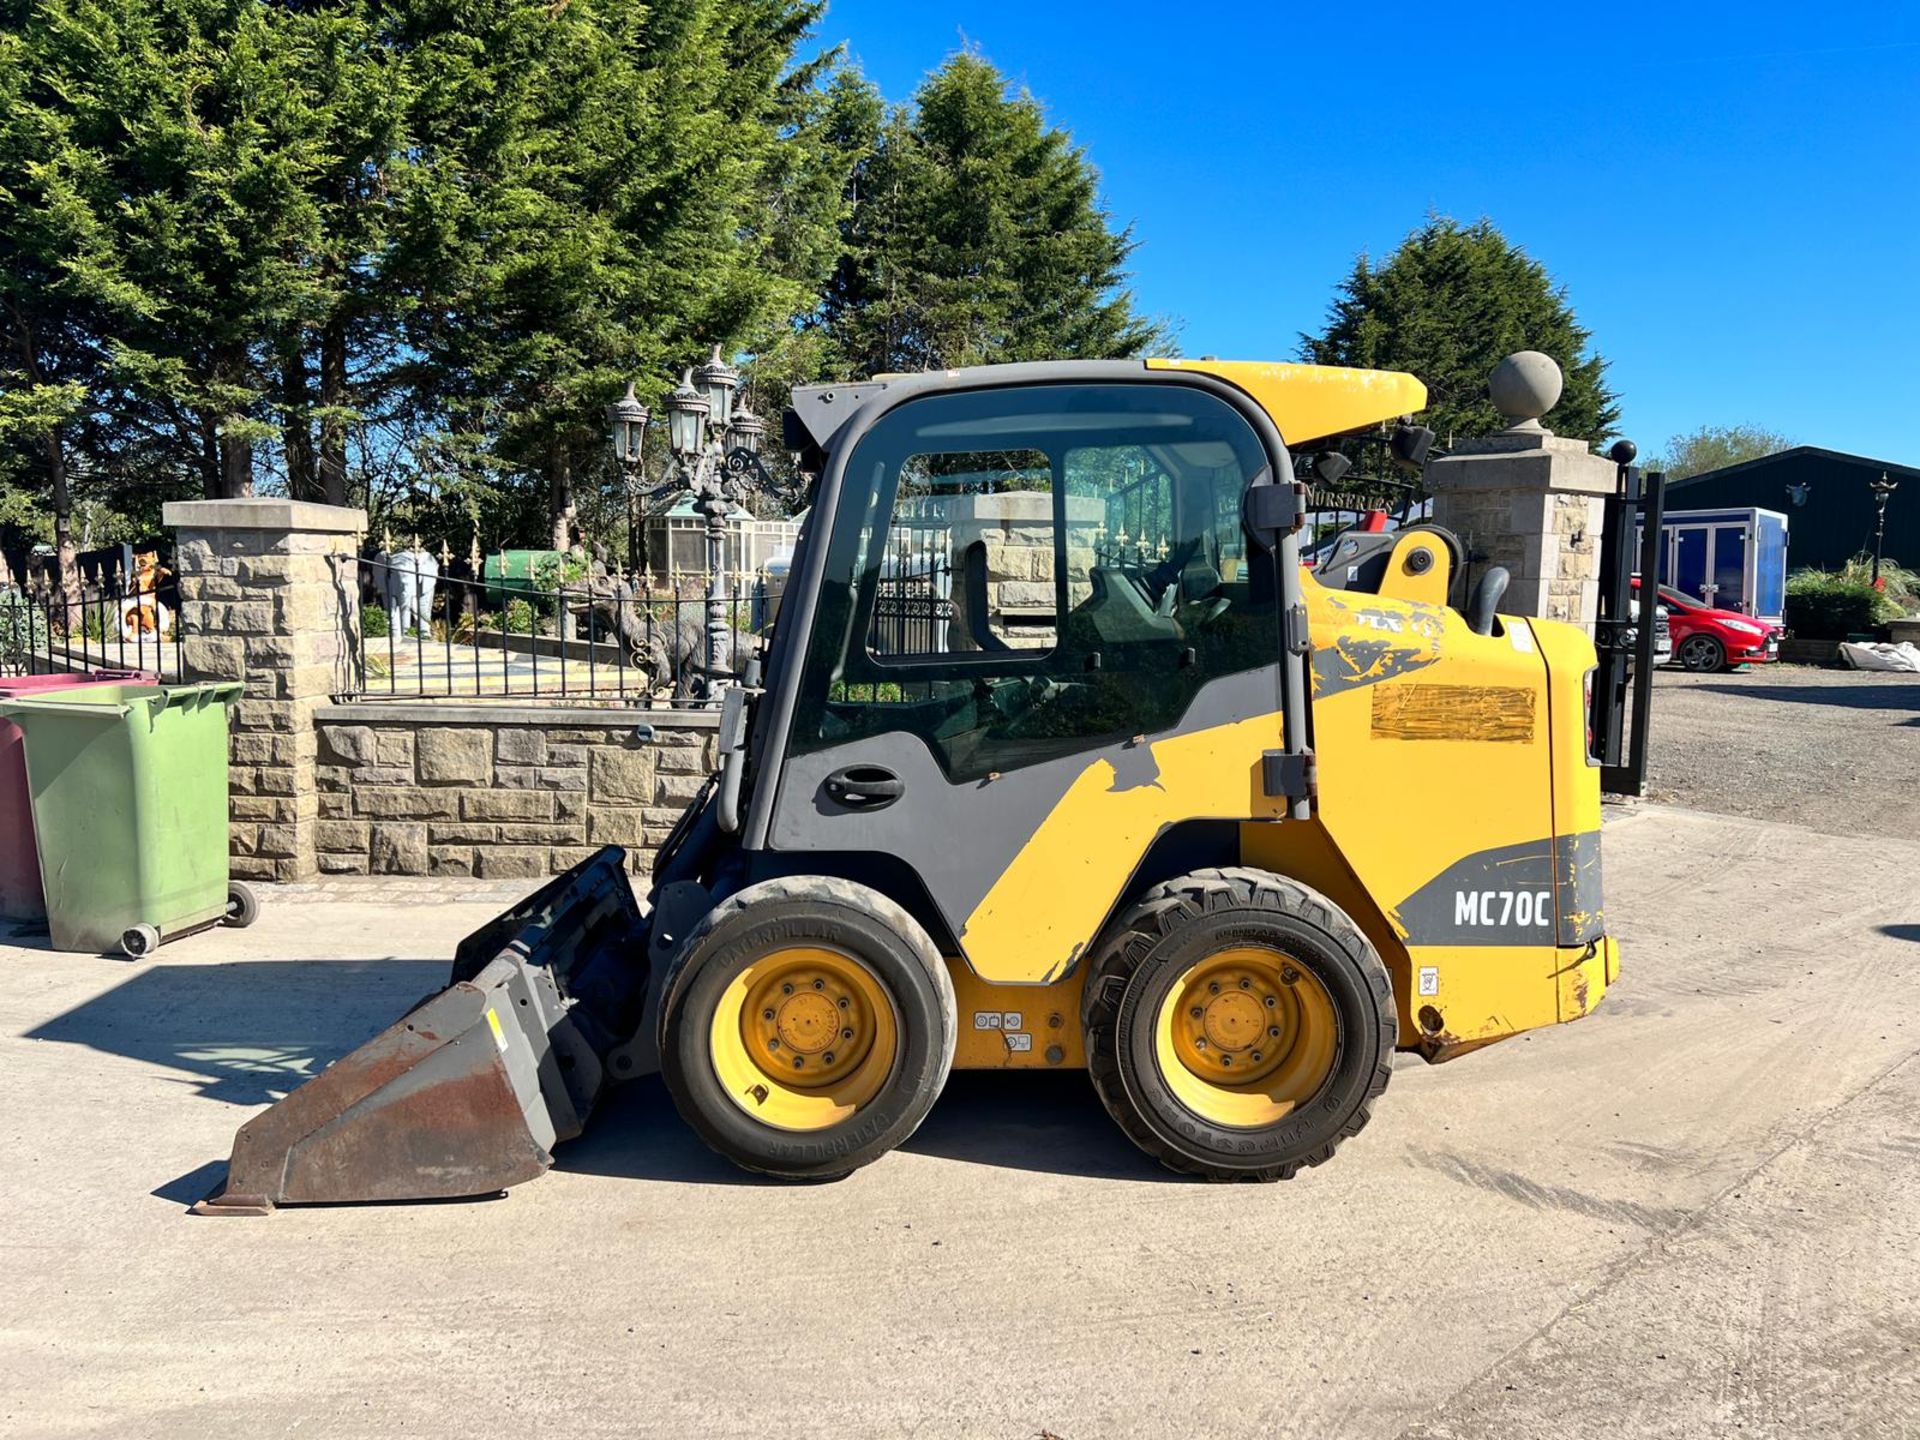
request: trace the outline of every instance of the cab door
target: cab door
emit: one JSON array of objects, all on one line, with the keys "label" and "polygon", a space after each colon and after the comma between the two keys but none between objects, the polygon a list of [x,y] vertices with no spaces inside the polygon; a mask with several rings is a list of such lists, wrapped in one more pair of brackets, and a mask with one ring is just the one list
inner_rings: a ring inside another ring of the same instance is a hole
[{"label": "cab door", "polygon": [[1249,480],[1273,463],[1248,419],[1229,399],[1182,381],[1157,380],[941,391],[901,401],[869,425],[844,462],[815,613],[774,793],[767,848],[860,857],[913,872],[976,973],[991,982],[1045,983],[1069,972],[1161,830],[1190,817],[1245,819],[1275,813],[1261,786],[1261,753],[1280,744],[1281,651],[1275,558],[1246,544],[1240,503]]}]

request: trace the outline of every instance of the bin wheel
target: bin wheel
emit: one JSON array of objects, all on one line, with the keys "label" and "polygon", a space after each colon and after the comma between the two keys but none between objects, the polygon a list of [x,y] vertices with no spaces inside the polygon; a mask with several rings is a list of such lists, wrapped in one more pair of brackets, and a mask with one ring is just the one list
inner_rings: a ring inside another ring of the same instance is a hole
[{"label": "bin wheel", "polygon": [[138,959],[147,956],[161,945],[161,936],[155,926],[140,924],[126,930],[121,937],[120,946],[127,958]]},{"label": "bin wheel", "polygon": [[259,913],[259,900],[250,887],[241,881],[233,881],[229,884],[226,911],[222,924],[235,928],[246,928],[255,922]]}]

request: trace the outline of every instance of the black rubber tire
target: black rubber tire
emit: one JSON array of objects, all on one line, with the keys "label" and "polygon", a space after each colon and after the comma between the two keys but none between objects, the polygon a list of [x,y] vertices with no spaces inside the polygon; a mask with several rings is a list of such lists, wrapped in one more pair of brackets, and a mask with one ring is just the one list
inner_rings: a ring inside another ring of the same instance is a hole
[{"label": "black rubber tire", "polygon": [[229,882],[227,908],[221,923],[232,928],[246,928],[257,920],[260,908],[258,899],[252,888],[243,882],[235,880]]},{"label": "black rubber tire", "polygon": [[[749,1170],[788,1179],[818,1181],[842,1178],[903,1143],[919,1127],[943,1088],[952,1064],[957,1034],[957,1005],[947,968],[923,927],[895,903],[865,885],[810,875],[768,881],[749,887],[719,904],[691,930],[665,977],[658,1036],[663,1076],[679,1113],[711,1149]],[[714,1008],[736,974],[773,948],[808,944],[828,946],[860,960],[886,990],[894,1005],[900,1053],[880,1092],[842,1123],[805,1133],[781,1130],[754,1120],[723,1091],[711,1065],[709,1034]]]},{"label": "black rubber tire", "polygon": [[[1390,976],[1370,943],[1350,918],[1323,895],[1297,882],[1251,867],[1202,870],[1158,886],[1118,920],[1088,978],[1082,1001],[1090,1076],[1104,1106],[1138,1147],[1176,1172],[1218,1181],[1278,1181],[1322,1162],[1369,1121],[1371,1104],[1387,1086],[1397,1030]],[[1331,1074],[1316,1096],[1274,1125],[1255,1130],[1211,1124],[1182,1104],[1160,1075],[1153,1048],[1153,1025],[1166,991],[1197,962],[1228,945],[1271,945],[1307,970],[1326,988],[1342,1029]]]},{"label": "black rubber tire", "polygon": [[1677,657],[1683,669],[1696,673],[1718,673],[1727,669],[1726,652],[1720,641],[1709,635],[1690,635],[1678,648]]}]

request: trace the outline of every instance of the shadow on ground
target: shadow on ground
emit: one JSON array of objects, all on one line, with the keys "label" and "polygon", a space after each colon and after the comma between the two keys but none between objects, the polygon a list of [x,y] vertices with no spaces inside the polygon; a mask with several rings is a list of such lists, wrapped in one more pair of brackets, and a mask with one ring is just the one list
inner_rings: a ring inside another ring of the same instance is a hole
[{"label": "shadow on ground", "polygon": [[254,961],[174,967],[161,959],[134,970],[124,983],[29,1032],[25,1038],[73,1044],[190,1073],[198,1096],[244,1106],[265,1104],[285,1094],[398,1019],[421,998],[445,985],[449,969],[447,960],[391,959],[360,961]]},{"label": "shadow on ground", "polygon": [[1808,704],[1862,710],[1920,710],[1920,676],[1889,675],[1883,681],[1832,685],[1702,684],[1696,688],[1702,691],[1793,704]]},{"label": "shadow on ground", "polygon": [[[249,1108],[272,1103],[388,1026],[447,981],[445,960],[389,959],[360,961],[260,961],[169,967],[163,961],[130,970],[124,983],[28,1032],[29,1039],[76,1045],[186,1073],[193,1095]],[[1083,1072],[956,1072],[906,1151],[960,1162],[1062,1174],[1154,1180],[1175,1178],[1134,1149],[1102,1108]],[[603,1093],[584,1135],[558,1148],[557,1170],[654,1181],[732,1184],[763,1182],[710,1152],[678,1115],[659,1077],[648,1077]],[[156,1189],[160,1197],[190,1203],[213,1188],[225,1166],[211,1162]]]},{"label": "shadow on ground", "polygon": [[[1177,1179],[1136,1150],[1102,1109],[1083,1073],[957,1072],[920,1129],[901,1150],[980,1165],[1081,1176],[1150,1180]],[[679,1117],[661,1079],[649,1076],[604,1095],[584,1135],[558,1150],[556,1170],[639,1180],[730,1184],[779,1183],[740,1169],[711,1152]]]},{"label": "shadow on ground", "polygon": [[908,1151],[977,1164],[1088,1177],[1167,1181],[1179,1179],[1132,1146],[1100,1103],[1084,1071],[969,1071],[953,1073],[941,1098],[919,1131],[902,1148]]}]

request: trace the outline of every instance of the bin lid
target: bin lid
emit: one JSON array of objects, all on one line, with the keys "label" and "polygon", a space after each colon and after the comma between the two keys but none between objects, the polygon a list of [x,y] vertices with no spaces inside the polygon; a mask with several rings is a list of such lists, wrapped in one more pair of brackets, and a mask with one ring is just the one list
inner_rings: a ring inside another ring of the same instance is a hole
[{"label": "bin lid", "polygon": [[93,700],[72,692],[77,686],[33,696],[7,696],[0,688],[0,716],[40,715],[65,715],[75,717],[124,717],[142,702],[155,712],[168,708],[220,703],[231,707],[245,691],[242,682],[211,682],[185,685],[137,684],[89,687],[98,698]]}]

